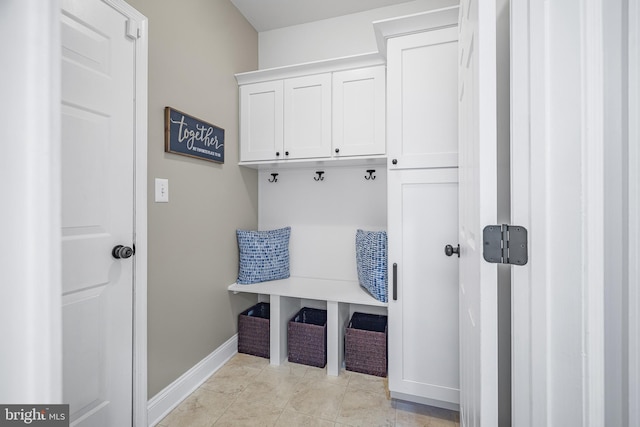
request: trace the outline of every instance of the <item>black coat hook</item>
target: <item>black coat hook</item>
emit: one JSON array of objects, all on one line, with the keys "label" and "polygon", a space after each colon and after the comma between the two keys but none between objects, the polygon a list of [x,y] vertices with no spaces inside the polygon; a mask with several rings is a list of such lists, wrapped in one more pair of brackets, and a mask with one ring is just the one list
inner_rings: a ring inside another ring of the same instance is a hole
[{"label": "black coat hook", "polygon": [[271,173],[272,179],[270,179],[267,181],[273,183],[278,181],[277,180],[278,173]]},{"label": "black coat hook", "polygon": [[366,171],[369,175],[364,177],[366,178],[365,179],[369,180],[373,180],[377,177],[374,175],[373,175],[375,172],[376,171],[371,169]]},{"label": "black coat hook", "polygon": [[324,180],[324,175],[323,177],[324,171],[316,171],[317,176],[315,177],[314,178],[315,181],[320,181]]}]

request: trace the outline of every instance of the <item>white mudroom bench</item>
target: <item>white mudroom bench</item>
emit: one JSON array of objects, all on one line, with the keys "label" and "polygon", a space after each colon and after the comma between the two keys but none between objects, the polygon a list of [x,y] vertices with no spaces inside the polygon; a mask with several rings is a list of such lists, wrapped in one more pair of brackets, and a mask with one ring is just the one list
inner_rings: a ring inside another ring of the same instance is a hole
[{"label": "white mudroom bench", "polygon": [[287,329],[288,321],[304,306],[326,307],[327,313],[327,374],[337,376],[342,368],[344,360],[344,334],[351,315],[355,311],[365,311],[386,314],[387,303],[380,302],[374,298],[355,281],[296,277],[246,285],[234,283],[228,287],[229,291],[260,294],[262,301],[266,295],[270,304],[270,364],[279,365],[287,359]]}]

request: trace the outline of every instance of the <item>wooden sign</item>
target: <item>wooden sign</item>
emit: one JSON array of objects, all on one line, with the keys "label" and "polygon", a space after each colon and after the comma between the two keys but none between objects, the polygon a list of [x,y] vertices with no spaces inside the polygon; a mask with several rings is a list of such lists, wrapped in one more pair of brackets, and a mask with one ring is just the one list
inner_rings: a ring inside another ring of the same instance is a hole
[{"label": "wooden sign", "polygon": [[224,163],[224,129],[217,127],[174,109],[170,107],[165,107],[165,152],[169,152],[207,160],[220,163]]}]

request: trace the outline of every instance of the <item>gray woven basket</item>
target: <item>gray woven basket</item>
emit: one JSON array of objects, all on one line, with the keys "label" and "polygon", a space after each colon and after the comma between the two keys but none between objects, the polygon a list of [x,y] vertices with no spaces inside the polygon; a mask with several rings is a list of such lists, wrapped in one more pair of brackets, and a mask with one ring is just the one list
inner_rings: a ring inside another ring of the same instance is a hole
[{"label": "gray woven basket", "polygon": [[326,353],[327,332],[326,325],[327,314],[326,310],[315,309],[305,307],[298,312],[288,323],[288,359],[290,362],[303,364],[318,367],[325,367],[327,358]]},{"label": "gray woven basket", "polygon": [[360,313],[356,312],[352,317],[348,327],[345,333],[345,362],[347,370],[357,372],[383,377],[387,375],[387,316]]},{"label": "gray woven basket", "polygon": [[238,319],[238,352],[266,358],[270,358],[270,308],[268,303],[259,303],[239,314]]}]

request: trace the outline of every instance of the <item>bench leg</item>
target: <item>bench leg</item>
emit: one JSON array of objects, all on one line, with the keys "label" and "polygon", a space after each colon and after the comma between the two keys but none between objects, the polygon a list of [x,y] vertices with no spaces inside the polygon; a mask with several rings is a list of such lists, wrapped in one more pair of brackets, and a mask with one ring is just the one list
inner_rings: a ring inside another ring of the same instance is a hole
[{"label": "bench leg", "polygon": [[297,298],[291,298],[274,295],[271,295],[270,300],[270,365],[280,366],[288,358],[287,345],[287,328],[289,320],[300,310],[300,300]]},{"label": "bench leg", "polygon": [[327,375],[338,376],[343,365],[344,359],[344,339],[345,327],[349,319],[349,304],[327,301]]}]

